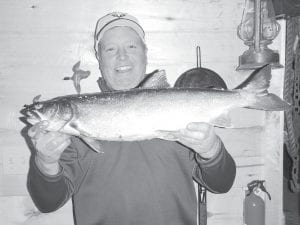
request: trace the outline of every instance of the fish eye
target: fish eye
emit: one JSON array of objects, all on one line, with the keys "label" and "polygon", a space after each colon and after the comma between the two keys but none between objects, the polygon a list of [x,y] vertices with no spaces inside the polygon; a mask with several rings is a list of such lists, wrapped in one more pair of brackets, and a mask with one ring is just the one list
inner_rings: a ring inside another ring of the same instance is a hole
[{"label": "fish eye", "polygon": [[35,109],[39,110],[40,109],[44,106],[41,104],[37,104],[33,107],[35,107]]}]

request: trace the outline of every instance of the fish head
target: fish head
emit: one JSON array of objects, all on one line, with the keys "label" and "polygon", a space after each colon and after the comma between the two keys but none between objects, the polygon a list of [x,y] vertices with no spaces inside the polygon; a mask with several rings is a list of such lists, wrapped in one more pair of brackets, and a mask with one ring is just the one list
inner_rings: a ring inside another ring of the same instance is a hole
[{"label": "fish head", "polygon": [[49,124],[47,128],[47,130],[52,131],[58,131],[62,129],[73,117],[74,113],[70,103],[66,101],[60,100],[48,100],[50,101],[37,102],[33,102],[35,103],[29,105],[25,105],[21,112],[25,117],[25,120],[29,123],[33,125],[39,122],[43,121],[47,121]]}]

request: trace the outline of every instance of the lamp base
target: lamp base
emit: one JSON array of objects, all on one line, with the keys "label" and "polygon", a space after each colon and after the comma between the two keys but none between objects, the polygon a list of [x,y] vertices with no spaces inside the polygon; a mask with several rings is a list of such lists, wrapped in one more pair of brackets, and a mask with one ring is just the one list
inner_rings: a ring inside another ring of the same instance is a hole
[{"label": "lamp base", "polygon": [[244,52],[243,55],[239,56],[239,66],[235,69],[238,70],[247,70],[256,69],[261,67],[267,64],[271,64],[272,68],[280,68],[284,67],[279,63],[279,54],[276,52],[268,48],[262,49],[258,52],[255,51],[254,48],[250,48],[250,49]]}]

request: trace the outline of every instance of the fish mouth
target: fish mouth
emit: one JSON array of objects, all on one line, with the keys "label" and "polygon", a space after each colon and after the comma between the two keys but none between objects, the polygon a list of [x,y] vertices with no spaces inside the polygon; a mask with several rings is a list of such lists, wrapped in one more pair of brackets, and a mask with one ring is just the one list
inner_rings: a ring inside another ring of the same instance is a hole
[{"label": "fish mouth", "polygon": [[129,71],[132,70],[132,66],[128,65],[123,65],[125,66],[117,66],[115,69],[116,71],[120,73],[124,73]]},{"label": "fish mouth", "polygon": [[42,121],[41,117],[39,116],[38,112],[34,111],[36,110],[31,110],[25,109],[22,111],[22,113],[25,117],[25,119],[28,123],[32,124],[32,125],[37,123],[38,122]]}]

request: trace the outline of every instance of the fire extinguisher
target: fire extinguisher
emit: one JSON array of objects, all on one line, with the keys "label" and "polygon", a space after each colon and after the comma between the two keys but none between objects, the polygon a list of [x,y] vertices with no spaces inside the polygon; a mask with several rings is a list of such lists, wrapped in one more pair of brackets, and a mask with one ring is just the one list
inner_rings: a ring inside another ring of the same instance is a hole
[{"label": "fire extinguisher", "polygon": [[244,223],[244,225],[265,225],[265,203],[264,199],[263,192],[267,194],[269,199],[271,200],[271,196],[270,195],[267,191],[263,184],[266,181],[262,180],[254,180],[247,185],[248,189],[246,190],[245,197],[243,205]]}]

